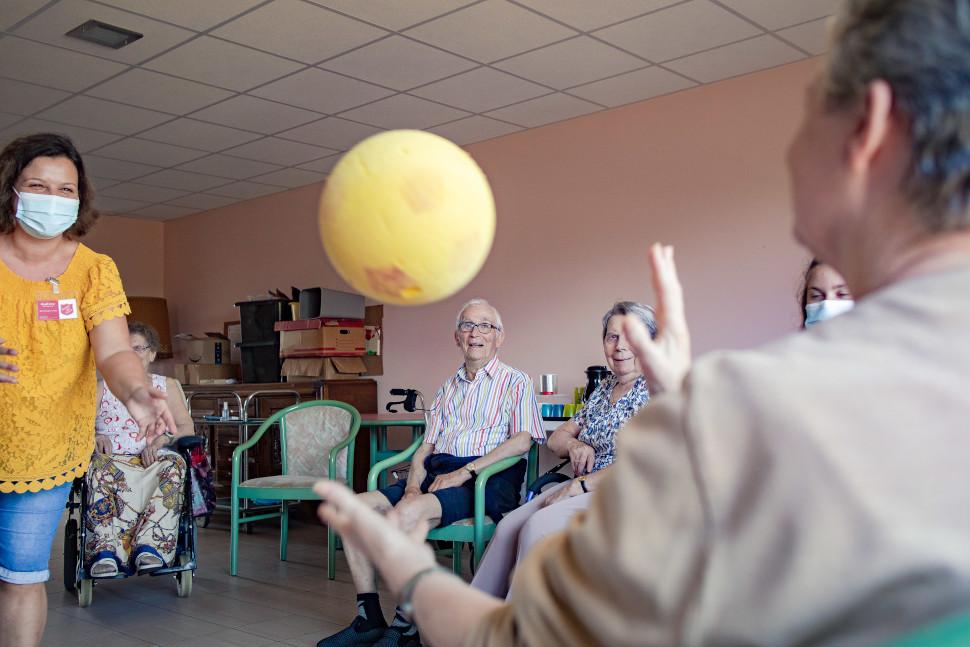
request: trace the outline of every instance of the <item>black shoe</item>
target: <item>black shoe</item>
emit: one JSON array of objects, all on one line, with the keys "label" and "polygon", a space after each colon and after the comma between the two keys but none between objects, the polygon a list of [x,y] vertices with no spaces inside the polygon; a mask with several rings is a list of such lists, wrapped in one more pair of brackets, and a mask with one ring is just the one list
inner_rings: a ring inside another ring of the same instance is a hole
[{"label": "black shoe", "polygon": [[361,626],[366,620],[361,616],[357,616],[350,626],[332,635],[321,640],[317,643],[317,647],[371,647],[374,643],[381,638],[385,630],[385,625],[372,629],[362,631]]},{"label": "black shoe", "polygon": [[383,631],[383,634],[377,642],[373,643],[371,647],[421,647],[419,634],[415,632],[409,635],[404,635],[402,627],[390,626]]}]

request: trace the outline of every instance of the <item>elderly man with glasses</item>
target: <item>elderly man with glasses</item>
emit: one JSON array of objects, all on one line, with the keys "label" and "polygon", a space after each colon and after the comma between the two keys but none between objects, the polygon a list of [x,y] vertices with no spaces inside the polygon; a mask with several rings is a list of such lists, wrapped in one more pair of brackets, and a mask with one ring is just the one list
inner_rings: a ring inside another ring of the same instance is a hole
[{"label": "elderly man with glasses", "polygon": [[[498,361],[497,352],[504,342],[504,330],[499,312],[485,300],[475,299],[461,307],[456,322],[455,341],[464,358],[463,363],[438,391],[428,416],[427,433],[421,446],[414,454],[408,479],[378,491],[357,495],[371,508],[386,513],[393,508],[404,528],[445,526],[473,515],[474,483],[477,471],[500,460],[528,452],[532,439],[544,443],[545,437],[531,379],[525,374]],[[356,590],[358,614],[350,626],[318,643],[321,647],[342,647],[352,645],[420,645],[416,629],[398,609],[390,626],[386,624],[378,599],[374,570],[367,558],[348,544],[345,548]],[[527,463],[523,460],[513,467],[498,473],[489,480],[485,492],[486,513],[496,521],[517,506]]]}]

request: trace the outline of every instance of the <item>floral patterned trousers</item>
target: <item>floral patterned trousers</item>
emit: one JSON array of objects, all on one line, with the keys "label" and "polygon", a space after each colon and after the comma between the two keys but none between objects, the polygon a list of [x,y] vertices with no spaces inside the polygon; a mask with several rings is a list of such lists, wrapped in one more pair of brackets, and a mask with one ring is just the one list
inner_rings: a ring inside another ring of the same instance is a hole
[{"label": "floral patterned trousers", "polygon": [[89,564],[105,557],[115,557],[121,570],[133,573],[134,557],[146,551],[159,556],[167,565],[171,565],[175,555],[179,520],[182,507],[186,466],[182,457],[175,453],[162,451],[152,465],[143,468],[140,456],[95,454],[86,477],[88,489],[88,506],[84,521],[86,525],[85,559]]}]

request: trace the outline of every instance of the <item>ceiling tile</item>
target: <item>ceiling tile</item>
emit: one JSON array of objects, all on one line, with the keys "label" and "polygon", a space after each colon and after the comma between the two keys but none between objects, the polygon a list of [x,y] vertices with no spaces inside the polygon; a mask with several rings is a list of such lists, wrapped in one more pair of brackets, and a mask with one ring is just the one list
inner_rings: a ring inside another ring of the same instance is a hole
[{"label": "ceiling tile", "polygon": [[562,89],[625,72],[645,65],[643,61],[622,51],[586,36],[582,36],[570,40],[558,43],[511,58],[496,64],[499,68],[557,89]]},{"label": "ceiling tile", "polygon": [[310,185],[324,181],[326,177],[325,173],[320,173],[294,168],[288,168],[276,172],[252,178],[254,181],[268,184],[293,188]]},{"label": "ceiling tile", "polygon": [[518,0],[518,3],[532,8],[546,15],[583,31],[589,31],[659,9],[676,3],[681,0],[597,0],[593,3],[589,0]]},{"label": "ceiling tile", "polygon": [[192,114],[194,118],[232,127],[268,134],[291,128],[320,118],[324,115],[291,106],[246,95],[241,95]]},{"label": "ceiling tile", "polygon": [[720,0],[721,3],[735,10],[768,29],[773,30],[830,15],[835,12],[839,0]]},{"label": "ceiling tile", "polygon": [[325,62],[322,67],[399,90],[406,90],[475,67],[475,63],[419,42],[395,35]]},{"label": "ceiling tile", "polygon": [[795,61],[804,58],[804,54],[771,36],[767,35],[690,56],[670,63],[666,66],[687,76],[702,82],[707,83]]},{"label": "ceiling tile", "polygon": [[185,194],[187,192],[166,188],[153,186],[143,185],[132,182],[125,182],[108,188],[101,192],[102,196],[122,198],[130,200],[138,200],[151,203],[169,200],[173,199]]},{"label": "ceiling tile", "polygon": [[311,64],[339,54],[386,35],[387,31],[341,15],[318,6],[297,0],[274,0],[269,3],[213,31],[213,35],[269,52]]},{"label": "ceiling tile", "polygon": [[202,173],[214,176],[240,180],[278,170],[279,166],[262,162],[217,154],[208,157],[199,159],[180,166],[179,170]]},{"label": "ceiling tile", "polygon": [[139,134],[140,138],[196,148],[214,152],[260,138],[261,135],[245,131],[186,118],[181,118],[161,125]]},{"label": "ceiling tile", "polygon": [[654,62],[662,62],[735,41],[758,34],[758,29],[726,10],[713,4],[707,0],[694,0],[595,32],[596,36]]},{"label": "ceiling tile", "polygon": [[[77,92],[127,69],[125,65],[99,58],[10,36],[0,39],[0,76],[39,84],[73,92]],[[38,61],[43,61],[44,65],[37,65]]]},{"label": "ceiling tile", "polygon": [[[7,127],[22,120],[24,116],[20,115],[7,113],[0,113],[0,130]],[[1,141],[6,142],[6,139]]]},{"label": "ceiling tile", "polygon": [[[16,34],[33,40],[124,63],[137,64],[195,36],[194,32],[85,0],[71,0],[71,2],[58,2],[17,29]],[[89,20],[93,19],[143,34],[143,37],[120,49],[102,46],[65,35],[69,31]]]},{"label": "ceiling tile", "polygon": [[170,204],[201,210],[206,210],[218,208],[237,202],[237,199],[223,196],[218,196],[201,193],[195,193],[171,200]]},{"label": "ceiling tile", "polygon": [[150,164],[163,167],[172,166],[204,156],[206,152],[173,145],[129,137],[99,149],[95,152],[100,156],[116,159]]},{"label": "ceiling tile", "polygon": [[549,93],[548,89],[530,82],[491,68],[482,67],[429,85],[412,91],[413,94],[473,112],[482,112]]},{"label": "ceiling tile", "polygon": [[423,41],[482,62],[489,62],[517,54],[574,35],[575,31],[508,2],[496,0],[485,1],[410,29],[407,34]]},{"label": "ceiling tile", "polygon": [[429,129],[430,131],[440,135],[460,145],[468,144],[505,135],[522,129],[513,125],[478,115],[473,116]]},{"label": "ceiling tile", "polygon": [[49,2],[49,0],[5,0],[2,13],[0,13],[0,30],[6,30],[33,13],[39,10]]},{"label": "ceiling tile", "polygon": [[29,115],[39,111],[69,96],[70,93],[18,81],[0,78],[0,96],[4,97],[2,107],[5,112],[21,115]]},{"label": "ceiling tile", "polygon": [[241,14],[265,0],[206,0],[202,3],[198,0],[135,0],[102,0],[103,4],[108,4],[154,18],[199,31],[206,30]]},{"label": "ceiling tile", "polygon": [[39,113],[38,117],[58,122],[125,134],[132,134],[159,124],[172,118],[168,115],[150,110],[125,105],[85,96],[74,96],[66,101]]},{"label": "ceiling tile", "polygon": [[400,0],[368,0],[364,3],[359,0],[309,0],[316,4],[325,6],[395,31],[399,31],[416,24],[469,4],[473,0],[408,0],[404,3]]},{"label": "ceiling tile", "polygon": [[100,194],[96,196],[95,205],[98,210],[105,213],[114,214],[130,214],[139,209],[148,206],[149,202],[145,202],[113,197],[107,197]]},{"label": "ceiling tile", "polygon": [[600,110],[600,106],[580,99],[559,93],[556,93],[497,110],[487,113],[491,116],[526,127],[534,127],[575,117]]},{"label": "ceiling tile", "polygon": [[172,169],[167,169],[139,178],[139,183],[187,191],[202,191],[229,183],[226,178],[217,177]]},{"label": "ceiling tile", "polygon": [[240,181],[209,191],[214,194],[241,199],[249,199],[271,194],[287,190],[281,187],[255,183],[250,181]]},{"label": "ceiling tile", "polygon": [[160,170],[158,167],[124,161],[103,158],[93,155],[86,155],[83,161],[88,172],[95,176],[118,180],[129,180]]},{"label": "ceiling tile", "polygon": [[618,106],[681,90],[696,85],[691,81],[662,68],[654,66],[577,87],[569,90],[570,94],[611,107]]},{"label": "ceiling tile", "polygon": [[198,212],[197,209],[166,204],[154,204],[140,209],[136,211],[131,215],[159,220],[167,220],[187,216]]},{"label": "ceiling tile", "polygon": [[776,34],[813,55],[820,55],[829,50],[829,35],[828,31],[829,23],[828,17],[777,31]]},{"label": "ceiling tile", "polygon": [[467,116],[466,112],[407,95],[397,95],[351,110],[341,116],[387,129],[404,128],[423,129]]},{"label": "ceiling tile", "polygon": [[316,68],[309,68],[252,91],[251,94],[327,114],[338,112],[393,94],[393,92],[368,83]]},{"label": "ceiling tile", "polygon": [[344,150],[348,149],[363,139],[382,130],[379,128],[350,121],[336,117],[329,117],[278,134],[276,136],[339,150]]},{"label": "ceiling tile", "polygon": [[337,151],[307,144],[273,137],[269,137],[224,151],[225,154],[287,166],[291,166],[302,163],[335,153]]},{"label": "ceiling tile", "polygon": [[[117,180],[113,180],[102,178],[94,177],[89,175],[88,178],[90,182],[92,182],[95,188],[96,195],[100,190],[105,189],[111,186],[117,185],[120,182]],[[100,207],[100,199],[99,202],[99,209]]]},{"label": "ceiling tile", "polygon": [[92,150],[120,139],[121,135],[92,130],[75,126],[61,124],[33,118],[29,118],[0,131],[0,140],[7,141],[19,136],[40,132],[51,132],[58,133],[68,136],[73,142],[80,152],[85,153]]},{"label": "ceiling tile", "polygon": [[145,64],[144,67],[158,71],[233,90],[242,91],[263,84],[300,69],[301,64],[208,36],[203,36],[187,43]]},{"label": "ceiling tile", "polygon": [[342,156],[338,154],[325,158],[304,164],[300,165],[299,168],[321,173],[326,175],[335,166]]},{"label": "ceiling tile", "polygon": [[233,96],[233,92],[138,68],[134,68],[87,91],[87,95],[153,109],[174,114],[185,114],[227,98]]}]

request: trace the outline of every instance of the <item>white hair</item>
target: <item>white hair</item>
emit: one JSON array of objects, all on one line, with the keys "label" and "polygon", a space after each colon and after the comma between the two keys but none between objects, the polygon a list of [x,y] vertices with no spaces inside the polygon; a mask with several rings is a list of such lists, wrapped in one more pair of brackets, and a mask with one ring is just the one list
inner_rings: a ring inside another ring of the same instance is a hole
[{"label": "white hair", "polygon": [[484,299],[480,298],[473,298],[463,305],[458,312],[456,319],[456,330],[463,319],[463,316],[466,310],[471,307],[477,305],[491,308],[495,316],[495,323],[500,329],[504,330],[504,327],[501,316],[497,309]]}]

